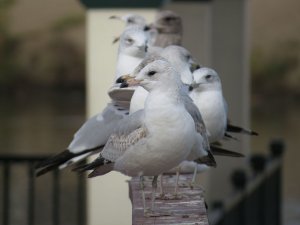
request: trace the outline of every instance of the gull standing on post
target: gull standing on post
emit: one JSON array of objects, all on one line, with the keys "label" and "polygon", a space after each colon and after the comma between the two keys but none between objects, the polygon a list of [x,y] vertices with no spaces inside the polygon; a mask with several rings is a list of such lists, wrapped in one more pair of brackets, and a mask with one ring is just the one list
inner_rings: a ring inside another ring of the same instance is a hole
[{"label": "gull standing on post", "polygon": [[183,31],[182,24],[182,20],[180,16],[174,12],[167,10],[158,13],[156,16],[154,23],[150,25],[150,28],[156,30],[157,32],[156,36],[154,36],[153,46],[164,47],[166,47],[170,45],[181,45],[182,43],[182,35]]},{"label": "gull standing on post", "polygon": [[198,69],[193,72],[194,82],[190,85],[189,94],[199,109],[204,120],[207,129],[210,135],[208,136],[210,143],[216,142],[221,140],[226,136],[231,137],[225,131],[234,132],[234,131],[251,135],[257,135],[256,132],[245,129],[229,124],[227,118],[227,104],[223,96],[221,80],[216,71],[210,68],[204,67]]},{"label": "gull standing on post", "polygon": [[203,149],[203,137],[195,130],[199,130],[198,125],[187,110],[186,101],[181,92],[182,83],[178,74],[165,59],[150,60],[146,59],[147,65],[143,64],[135,78],[126,78],[125,81],[130,85],[141,85],[149,92],[144,109],[136,112],[120,121],[120,125],[116,127],[116,131],[112,134],[97,160],[80,169],[85,170],[95,169],[89,176],[92,177],[105,174],[113,170],[118,171],[126,175],[133,176],[140,176],[143,199],[144,209],[146,209],[145,197],[143,190],[143,176],[154,176],[152,199],[152,211],[154,204],[157,176],[173,168],[186,159],[196,159],[200,163],[206,163],[209,165],[215,165],[214,157]]},{"label": "gull standing on post", "polygon": [[[192,74],[189,67],[193,67],[195,63],[192,58],[190,52],[184,48],[180,46],[174,46],[176,45],[172,46],[169,46],[162,50],[161,54],[154,54],[153,58],[157,55],[157,57],[162,57],[169,61],[175,70],[177,71],[181,78],[181,80],[184,84],[189,85],[192,83],[193,79]],[[148,93],[143,87],[138,87],[134,93],[131,100],[130,107],[130,113],[132,113],[139,110],[144,108],[144,103]],[[137,71],[140,68],[136,68]]]},{"label": "gull standing on post", "polygon": [[[120,101],[117,97],[126,95],[127,90],[114,86],[110,91],[110,95],[116,99],[108,104],[104,110],[86,121],[82,126],[75,134],[71,142],[66,150],[42,162],[35,167],[39,170],[37,175],[41,175],[49,171],[58,168],[56,167],[64,168],[86,158],[90,155],[102,150],[104,145],[113,131],[119,120],[128,115],[128,111],[129,103],[126,104],[126,101]],[[133,28],[128,28],[122,33],[118,55],[116,78],[119,74],[131,73],[134,69],[143,59],[146,54],[147,38],[148,37],[141,29]]]},{"label": "gull standing on post", "polygon": [[115,19],[120,20],[125,22],[126,27],[138,25],[139,26],[145,26],[146,24],[147,23],[145,18],[137,14],[134,14],[130,13],[122,16],[118,16],[114,15],[109,17],[109,19]]}]

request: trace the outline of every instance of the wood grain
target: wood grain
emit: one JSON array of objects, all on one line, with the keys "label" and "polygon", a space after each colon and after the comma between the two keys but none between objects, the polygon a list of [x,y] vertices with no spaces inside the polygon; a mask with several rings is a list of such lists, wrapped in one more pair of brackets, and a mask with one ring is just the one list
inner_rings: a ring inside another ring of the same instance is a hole
[{"label": "wood grain", "polygon": [[[192,178],[192,175],[181,175],[179,183],[180,187],[179,192],[180,199],[156,199],[155,204],[155,211],[162,214],[169,213],[169,216],[152,217],[144,217],[142,198],[139,182],[139,178],[133,178],[129,183],[129,193],[132,204],[132,224],[135,225],[176,225],[208,225],[207,213],[203,195],[203,191],[201,187],[195,187],[192,189],[188,186]],[[164,175],[163,178],[164,189],[167,194],[167,197],[171,197],[171,195],[174,191],[175,181],[175,175]],[[146,177],[145,184],[146,205],[149,209],[151,204],[152,183],[152,179]]]}]

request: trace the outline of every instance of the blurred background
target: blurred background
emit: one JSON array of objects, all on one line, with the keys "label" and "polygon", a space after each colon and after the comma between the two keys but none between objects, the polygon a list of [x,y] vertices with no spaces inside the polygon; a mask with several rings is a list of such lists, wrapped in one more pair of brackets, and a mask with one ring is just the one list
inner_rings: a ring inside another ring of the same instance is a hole
[{"label": "blurred background", "polygon": [[[46,0],[42,1],[26,0],[1,0],[0,6],[0,141],[1,145],[0,154],[12,153],[16,154],[55,153],[64,149],[70,142],[74,133],[86,119],[85,74],[86,53],[85,48],[86,10],[79,1],[71,0]],[[270,139],[277,138],[284,140],[286,149],[284,156],[283,181],[283,224],[292,225],[300,223],[300,168],[298,147],[300,143],[300,100],[300,2],[296,0],[249,0],[249,8],[250,30],[249,37],[251,49],[250,65],[251,83],[251,128],[260,133],[259,137],[251,138],[251,151],[257,153],[267,153]],[[12,205],[16,206],[13,213],[12,224],[19,224],[22,219],[22,196],[12,194],[13,198]],[[70,190],[76,179],[71,177],[64,181],[63,189]],[[22,193],[22,186],[14,181],[11,193]],[[18,180],[22,183],[23,176],[20,168],[16,168],[13,172],[17,174]],[[72,212],[63,219],[68,224],[72,224]],[[67,206],[73,205],[66,199],[75,194],[70,191],[65,200]],[[47,176],[38,182],[47,182]],[[35,205],[42,205],[43,199],[39,202]]]}]

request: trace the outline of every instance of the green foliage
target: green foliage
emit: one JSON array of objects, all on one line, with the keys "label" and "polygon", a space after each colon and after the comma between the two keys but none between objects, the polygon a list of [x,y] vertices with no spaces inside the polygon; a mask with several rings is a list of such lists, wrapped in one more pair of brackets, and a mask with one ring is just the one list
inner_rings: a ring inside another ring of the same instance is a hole
[{"label": "green foliage", "polygon": [[22,36],[14,36],[10,33],[8,28],[7,13],[13,1],[9,0],[0,0],[0,86],[0,90],[11,90],[35,87],[52,88],[84,87],[84,63],[85,61],[83,53],[76,44],[68,39],[67,31],[78,26],[83,24],[85,18],[81,15],[69,15],[58,19],[52,26],[45,29],[32,31],[22,34]]},{"label": "green foliage", "polygon": [[282,113],[285,109],[291,105],[299,104],[300,90],[300,43],[297,41],[288,41],[290,42],[280,43],[269,52],[263,52],[259,49],[255,49],[252,53],[251,61],[252,87],[252,102],[253,112],[260,113],[264,112],[267,113],[273,112],[274,113]]},{"label": "green foliage", "polygon": [[256,92],[275,95],[274,94],[278,93],[277,89],[285,90],[291,92],[298,91],[293,89],[289,85],[288,81],[291,75],[296,72],[300,65],[299,51],[300,49],[300,43],[296,41],[290,41],[286,43],[278,44],[271,52],[267,53],[262,52],[260,49],[255,49],[252,54],[251,61],[251,69],[253,88],[254,92]]},{"label": "green foliage", "polygon": [[62,18],[60,18],[52,25],[51,30],[55,32],[62,32],[67,30],[71,28],[73,28],[83,24],[84,22],[84,16],[82,15],[69,15]]}]

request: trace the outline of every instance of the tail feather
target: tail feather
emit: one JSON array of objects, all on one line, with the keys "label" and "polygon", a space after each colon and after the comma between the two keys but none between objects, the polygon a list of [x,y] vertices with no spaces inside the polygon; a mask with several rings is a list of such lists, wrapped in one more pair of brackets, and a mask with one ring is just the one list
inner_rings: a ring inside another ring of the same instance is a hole
[{"label": "tail feather", "polygon": [[208,151],[208,155],[200,158],[196,160],[193,160],[197,163],[200,164],[204,164],[211,167],[216,167],[217,165],[217,164],[211,151]]},{"label": "tail feather", "polygon": [[35,168],[37,169],[54,164],[67,161],[68,160],[76,156],[75,155],[75,154],[71,152],[67,149],[60,153],[41,162],[36,165]]},{"label": "tail feather", "polygon": [[224,138],[232,139],[236,141],[237,141],[239,140],[235,137],[231,135],[226,132],[225,132],[224,136],[226,137]]},{"label": "tail feather", "polygon": [[64,164],[73,158],[81,155],[95,151],[100,149],[104,147],[103,146],[99,146],[97,147],[85,150],[79,153],[73,153],[68,150],[66,150],[50,158],[43,161],[36,165],[36,167],[35,167],[37,170],[40,169],[36,174],[36,176],[40,176],[48,172],[57,168],[61,165]]},{"label": "tail feather", "polygon": [[227,128],[226,131],[236,133],[241,133],[251,135],[258,136],[258,133],[254,131],[240,127],[230,124],[227,124]]},{"label": "tail feather", "polygon": [[93,170],[88,176],[88,178],[92,178],[94,177],[103,175],[108,173],[112,171],[113,169],[113,163],[109,163],[111,164],[106,164]]},{"label": "tail feather", "polygon": [[243,154],[229,150],[225,149],[215,146],[210,146],[211,148],[211,152],[212,150],[213,155],[221,156],[236,157],[246,157]]},{"label": "tail feather", "polygon": [[88,176],[88,178],[90,178],[98,176],[103,175],[113,170],[113,164],[112,162],[107,160],[100,156],[97,159],[92,162],[88,164],[79,166],[73,169],[73,171],[76,171],[81,173],[89,170],[93,170]]},{"label": "tail feather", "polygon": [[92,162],[88,164],[79,166],[74,168],[73,171],[82,172],[84,172],[88,170],[93,170],[106,164],[108,164],[112,162],[110,161],[109,161],[100,156],[101,157],[99,157]]}]

